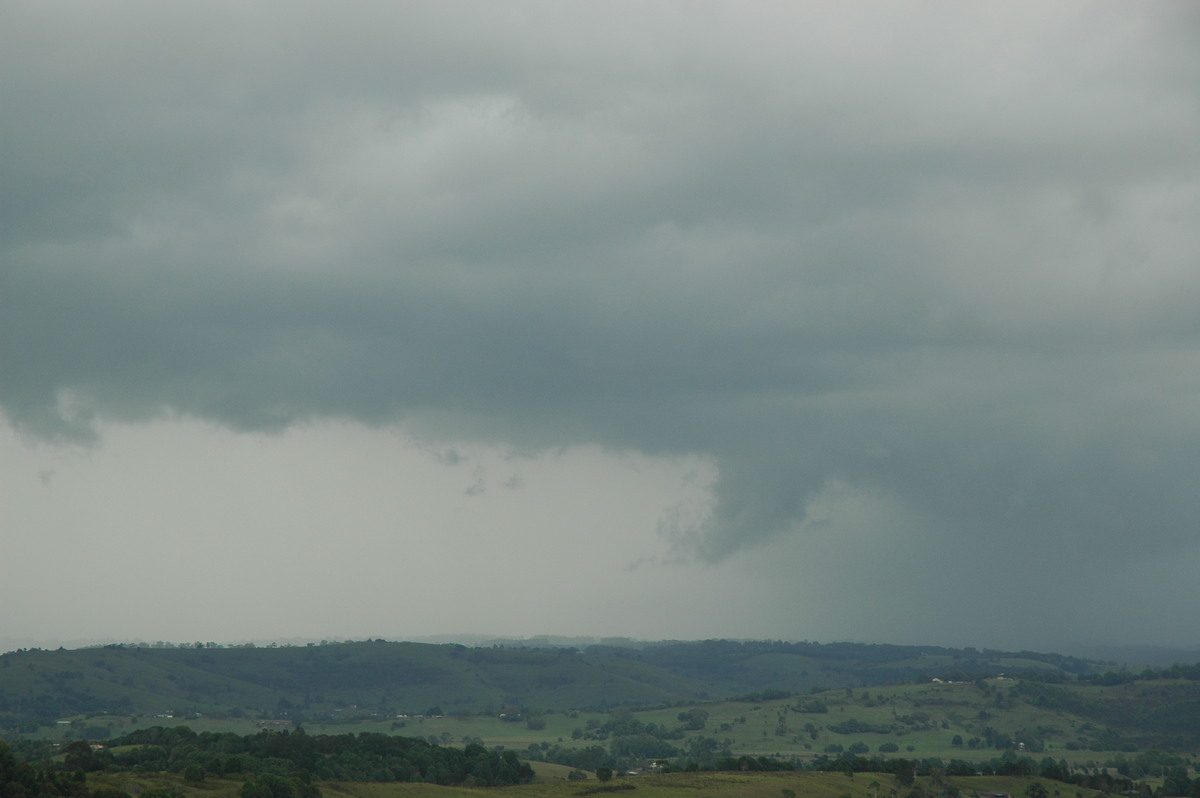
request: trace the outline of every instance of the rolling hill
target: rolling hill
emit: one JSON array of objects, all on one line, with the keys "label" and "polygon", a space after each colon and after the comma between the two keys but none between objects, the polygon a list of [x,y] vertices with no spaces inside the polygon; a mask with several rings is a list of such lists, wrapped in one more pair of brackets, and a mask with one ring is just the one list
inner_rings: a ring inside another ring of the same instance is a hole
[{"label": "rolling hill", "polygon": [[[202,719],[206,722],[249,720],[289,725],[367,724],[374,730],[402,729],[399,716],[446,716],[429,722],[426,732],[523,744],[543,738],[510,722],[492,731],[477,731],[500,716],[551,715],[550,739],[569,736],[581,723],[568,720],[566,713],[604,713],[627,708],[668,728],[681,705],[704,705],[713,718],[705,735],[726,724],[725,735],[752,753],[819,753],[826,746],[859,741],[873,749],[890,740],[952,755],[951,737],[1016,740],[1016,734],[1060,749],[1121,751],[1148,747],[1185,748],[1200,741],[1200,676],[1195,666],[1167,672],[1112,671],[1109,664],[1050,654],[917,646],[719,641],[570,647],[466,646],[462,645],[375,641],[269,647],[196,645],[176,647],[107,646],[70,650],[22,650],[0,655],[0,736],[37,734],[61,724],[95,737],[105,732],[87,718],[122,718],[121,727]],[[754,741],[742,735],[748,703],[783,719],[754,729]],[[807,713],[804,696],[816,696],[831,714]],[[817,734],[802,731],[806,723],[820,728]]]}]

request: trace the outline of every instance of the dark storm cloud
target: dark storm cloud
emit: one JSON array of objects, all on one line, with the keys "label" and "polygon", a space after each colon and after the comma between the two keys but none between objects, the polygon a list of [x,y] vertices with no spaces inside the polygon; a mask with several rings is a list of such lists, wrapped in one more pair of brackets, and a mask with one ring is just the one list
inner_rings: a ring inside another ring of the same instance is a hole
[{"label": "dark storm cloud", "polygon": [[713,561],[800,527],[819,533],[812,506],[840,484],[885,502],[914,545],[957,546],[942,563],[972,569],[1027,560],[1029,546],[1101,567],[1188,546],[1198,512],[1200,240],[1200,28],[1189,5],[925,6],[827,6],[440,4],[343,8],[305,4],[62,6],[10,5],[3,35],[4,176],[0,402],[11,421],[44,436],[86,437],[92,419],[198,416],[242,429],[277,428],[320,416],[419,423],[433,434],[541,447],[580,443],[713,458],[720,472],[711,519],[663,526],[681,550]]}]

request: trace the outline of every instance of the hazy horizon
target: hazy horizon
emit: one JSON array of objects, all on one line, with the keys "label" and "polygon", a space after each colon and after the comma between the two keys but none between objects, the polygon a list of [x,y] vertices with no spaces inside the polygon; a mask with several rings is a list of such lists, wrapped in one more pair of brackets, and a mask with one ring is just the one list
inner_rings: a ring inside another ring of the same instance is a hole
[{"label": "hazy horizon", "polygon": [[[344,638],[333,636],[247,640],[186,641],[129,639],[81,639],[73,640],[0,638],[0,654],[23,649],[72,650],[95,648],[112,645],[187,648],[198,643],[226,648],[250,645],[262,647],[349,643],[379,640],[437,645],[464,645],[468,647],[500,645],[547,647],[602,645],[651,645],[659,643],[686,643],[714,639],[748,642],[774,641],[778,638],[740,638],[648,639],[613,636],[565,635],[546,634],[523,637],[465,633],[399,637],[376,637]],[[1095,642],[1058,648],[1014,650],[1076,657],[1125,666],[1165,666],[1200,662],[1200,646],[1184,647],[1108,644]],[[897,645],[931,646],[957,650],[1010,651],[985,645],[950,646],[932,643],[911,642]],[[867,640],[782,640],[788,643],[814,643],[822,645],[845,643],[871,645],[877,643]]]}]

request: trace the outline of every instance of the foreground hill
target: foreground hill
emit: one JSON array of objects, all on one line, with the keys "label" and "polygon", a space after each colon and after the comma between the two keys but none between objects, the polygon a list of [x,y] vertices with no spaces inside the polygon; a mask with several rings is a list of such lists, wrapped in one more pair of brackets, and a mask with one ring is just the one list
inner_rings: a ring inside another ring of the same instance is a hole
[{"label": "foreground hill", "polygon": [[374,641],[290,647],[222,647],[210,645],[170,648],[111,646],[73,650],[24,650],[0,655],[0,731],[82,714],[159,715],[220,715],[236,717],[328,718],[335,712],[361,715],[498,713],[512,707],[545,711],[677,704],[726,698],[745,693],[799,693],[828,688],[910,682],[938,675],[968,677],[999,672],[1039,674],[1048,679],[1070,678],[1102,669],[1098,663],[1054,655],[883,645],[713,641],[648,645],[636,648],[592,646],[585,649],[476,647]]},{"label": "foreground hill", "polygon": [[140,730],[99,748],[77,740],[60,748],[46,743],[20,743],[14,756],[0,740],[0,795],[16,798],[177,798],[200,786],[209,796],[236,792],[242,798],[321,798],[327,791],[372,796],[431,794],[439,788],[512,787],[522,794],[563,794],[563,789],[520,790],[532,781],[567,783],[570,794],[584,795],[645,789],[644,795],[680,794],[674,790],[714,790],[716,794],[763,794],[759,789],[770,783],[784,796],[791,794],[853,796],[848,787],[864,784],[874,798],[886,789],[889,796],[960,798],[964,784],[975,784],[989,791],[1020,783],[1027,798],[1050,798],[1050,790],[1029,777],[1051,781],[1055,795],[1065,788],[1080,798],[1095,791],[1159,798],[1200,794],[1200,781],[1191,779],[1187,761],[1180,757],[1157,756],[1153,773],[1108,772],[1046,759],[1039,765],[1027,758],[1003,757],[979,765],[930,759],[843,757],[802,762],[794,759],[722,755],[705,762],[695,759],[649,762],[626,756],[599,763],[588,771],[537,764],[540,774],[513,751],[490,749],[476,743],[444,747],[417,738],[372,734],[311,735],[299,729],[288,732],[263,731],[247,736],[195,732],[182,726]]},{"label": "foreground hill", "polygon": [[[1026,777],[998,776],[938,777],[917,777],[911,785],[901,784],[890,774],[860,774],[851,779],[841,773],[795,772],[694,772],[617,777],[602,785],[591,773],[586,780],[540,779],[531,784],[501,788],[450,786],[415,783],[326,782],[316,784],[324,798],[491,798],[499,795],[511,798],[565,798],[577,796],[623,795],[632,798],[776,798],[800,795],[806,798],[882,798],[895,795],[950,796],[971,796],[983,793],[998,793],[1018,798],[1043,794],[1032,785],[1038,785],[1050,795],[1055,791],[1078,798],[1101,798],[1109,793],[1085,787],[1065,787],[1055,782]],[[200,785],[157,774],[94,774],[87,779],[98,787],[102,798],[120,798],[124,795],[152,794],[182,798],[241,798],[244,781],[237,779],[210,779]]]}]

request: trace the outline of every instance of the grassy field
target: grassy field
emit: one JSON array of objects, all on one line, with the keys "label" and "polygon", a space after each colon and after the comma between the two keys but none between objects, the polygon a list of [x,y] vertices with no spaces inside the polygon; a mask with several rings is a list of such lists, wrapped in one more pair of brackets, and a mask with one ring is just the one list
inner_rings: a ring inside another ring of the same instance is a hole
[{"label": "grassy field", "polygon": [[[982,685],[967,683],[933,683],[838,690],[761,702],[723,701],[692,705],[709,713],[704,729],[687,731],[685,738],[668,740],[676,748],[685,749],[693,737],[709,738],[734,755],[769,756],[808,760],[827,753],[832,756],[856,746],[863,756],[957,759],[978,763],[998,758],[1004,751],[986,745],[986,737],[998,734],[1030,744],[1017,755],[1066,761],[1073,766],[1093,766],[1119,755],[1134,755],[1115,746],[1100,751],[1098,742],[1127,739],[1091,719],[1017,698],[1017,681],[995,678]],[[611,713],[565,711],[539,715],[543,728],[530,728],[524,719],[509,723],[497,716],[391,717],[348,723],[309,723],[304,726],[310,734],[373,732],[418,737],[446,745],[459,745],[468,740],[516,751],[523,757],[538,759],[531,747],[583,747],[610,744],[598,731],[615,717]],[[99,716],[75,719],[73,726],[44,727],[37,735],[53,739],[77,737],[80,727],[104,726],[116,736],[140,727],[186,725],[196,730],[253,734],[264,728],[290,729],[288,721],[272,720]],[[1070,688],[1084,702],[1106,698],[1135,703],[1154,689],[1153,684],[1139,688],[1076,686]],[[670,730],[682,726],[678,715],[692,706],[679,706],[628,713],[631,718]]]},{"label": "grassy field", "polygon": [[[564,778],[513,787],[495,788],[444,787],[425,784],[325,783],[319,785],[326,798],[407,798],[419,796],[438,798],[566,798],[570,796],[629,796],[633,798],[784,798],[792,793],[803,798],[893,798],[911,793],[913,787],[900,787],[890,775],[861,773],[850,779],[842,773],[785,772],[760,773],[699,773],[654,774],[620,777],[603,784],[590,775],[587,781],[571,782]],[[212,780],[200,785],[187,785],[161,777],[120,775],[95,778],[96,783],[106,783],[133,793],[152,787],[168,787],[175,790],[180,798],[236,798],[241,782]],[[924,795],[936,795],[947,787],[956,787],[965,797],[980,792],[1005,792],[1016,798],[1023,798],[1026,789],[1033,780],[1016,777],[961,777],[946,779],[943,785],[934,785],[927,779],[917,779],[916,785]],[[1049,796],[1061,798],[1095,798],[1097,793],[1043,780]]]}]

